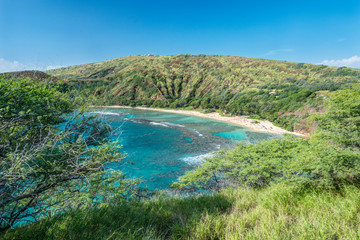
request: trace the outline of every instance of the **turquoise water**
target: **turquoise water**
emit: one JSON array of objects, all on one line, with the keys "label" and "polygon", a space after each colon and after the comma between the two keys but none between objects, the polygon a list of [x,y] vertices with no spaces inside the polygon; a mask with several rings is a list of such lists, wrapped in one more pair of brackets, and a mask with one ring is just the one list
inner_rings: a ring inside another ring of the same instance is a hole
[{"label": "turquoise water", "polygon": [[241,141],[255,142],[276,137],[280,135],[257,132],[239,126],[205,118],[146,110],[132,109],[98,108],[100,109],[94,109],[89,113],[97,115],[105,120],[110,120],[112,125],[116,130],[111,138],[118,140],[123,147],[122,150],[127,153],[126,163],[122,164],[111,164],[110,167],[121,170],[125,173],[127,177],[136,177],[144,180],[144,185],[151,189],[165,189],[179,177],[189,170],[193,169],[195,165],[201,163],[205,157],[210,157],[213,153],[221,148],[229,148],[234,147],[235,143]]}]

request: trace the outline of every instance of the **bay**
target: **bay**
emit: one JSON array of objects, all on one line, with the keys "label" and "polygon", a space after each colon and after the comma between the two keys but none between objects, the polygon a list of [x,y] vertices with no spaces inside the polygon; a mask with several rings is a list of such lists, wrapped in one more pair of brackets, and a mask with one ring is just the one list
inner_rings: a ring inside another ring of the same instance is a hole
[{"label": "bay", "polygon": [[168,113],[149,110],[112,108],[95,108],[88,114],[97,114],[97,117],[109,122],[115,130],[111,137],[113,140],[117,140],[119,144],[123,146],[122,150],[127,154],[126,161],[122,164],[110,164],[109,167],[123,171],[127,177],[132,177],[141,178],[144,182],[142,185],[152,190],[159,189],[165,189],[179,177],[199,164],[207,157],[211,157],[216,151],[223,148],[228,149],[234,147],[237,142],[246,142],[255,143],[263,140],[282,136],[277,134],[272,134],[252,131],[247,128],[236,125],[210,119],[172,113]]}]

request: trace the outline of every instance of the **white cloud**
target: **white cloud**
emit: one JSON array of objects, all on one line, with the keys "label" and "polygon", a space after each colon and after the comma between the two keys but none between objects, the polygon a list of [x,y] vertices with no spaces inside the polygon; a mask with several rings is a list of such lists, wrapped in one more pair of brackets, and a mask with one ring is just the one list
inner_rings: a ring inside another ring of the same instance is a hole
[{"label": "white cloud", "polygon": [[18,62],[19,61],[8,61],[2,58],[0,58],[0,73],[2,72],[6,72],[17,71],[29,69],[29,67],[23,64]]},{"label": "white cloud", "polygon": [[63,65],[57,65],[41,66],[43,67],[37,66],[32,66],[23,64],[17,61],[9,61],[2,58],[0,58],[0,73],[7,72],[19,71],[26,70],[38,70],[42,71],[54,69],[58,68],[67,67]]},{"label": "white cloud", "polygon": [[325,60],[320,63],[321,64],[325,65],[341,67],[343,66],[355,68],[360,68],[360,57],[355,55],[356,56],[349,57],[351,58],[336,60]]},{"label": "white cloud", "polygon": [[264,56],[268,56],[277,54],[281,52],[291,52],[295,50],[292,49],[274,49],[276,50],[271,50],[264,54]]},{"label": "white cloud", "polygon": [[50,65],[48,66],[44,69],[42,70],[50,70],[60,68],[66,67],[68,66],[60,65],[54,66]]}]

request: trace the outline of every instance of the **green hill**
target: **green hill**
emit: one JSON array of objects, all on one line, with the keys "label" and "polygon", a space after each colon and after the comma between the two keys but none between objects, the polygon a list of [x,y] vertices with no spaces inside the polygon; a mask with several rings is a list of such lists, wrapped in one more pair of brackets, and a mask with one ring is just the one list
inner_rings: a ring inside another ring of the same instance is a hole
[{"label": "green hill", "polygon": [[28,70],[26,71],[22,71],[10,72],[0,73],[0,76],[3,76],[13,78],[28,78],[40,80],[50,80],[57,81],[61,80],[61,79],[54,77],[48,74],[41,71],[33,70]]},{"label": "green hill", "polygon": [[94,104],[103,105],[120,105],[183,108],[221,109],[231,114],[240,115],[259,115],[257,117],[264,118],[290,130],[301,132],[310,132],[313,127],[306,119],[309,113],[321,111],[321,100],[325,98],[329,92],[334,91],[351,82],[359,82],[360,76],[360,70],[341,67],[341,68],[318,65],[232,56],[206,55],[189,55],[159,56],[148,55],[144,56],[133,56],[115,59],[103,62],[74,66],[47,71],[48,74],[67,80],[69,84],[78,89],[87,96],[94,95]]},{"label": "green hill", "polygon": [[[144,195],[135,188],[133,197],[117,194],[133,187],[132,181],[116,184],[124,179],[117,175],[105,181],[87,180],[85,186],[96,183],[94,190],[103,194],[100,201],[93,201],[97,195],[90,189],[77,196],[78,186],[77,182],[43,194],[51,199],[55,196],[55,202],[62,203],[46,211],[58,213],[52,216],[45,214],[43,218],[33,223],[7,230],[0,225],[0,238],[7,239],[360,239],[360,91],[359,70],[227,56],[143,56],[131,57],[47,71],[51,75],[66,81],[46,82],[20,78],[10,80],[0,76],[1,89],[4,93],[0,95],[0,120],[4,122],[3,126],[19,124],[16,128],[5,127],[0,129],[8,134],[2,140],[14,147],[0,162],[2,167],[25,154],[18,149],[19,143],[33,141],[33,137],[25,137],[13,131],[35,132],[34,137],[43,136],[43,119],[56,116],[63,116],[64,106],[57,98],[61,99],[71,106],[76,100],[82,103],[82,96],[93,95],[93,104],[117,104],[196,108],[223,111],[234,114],[257,114],[257,118],[266,118],[288,128],[305,131],[315,131],[308,139],[289,135],[256,144],[239,144],[234,149],[221,151],[181,177],[172,186],[186,190],[199,188],[213,190],[213,194],[201,194],[191,197],[169,196],[165,193]],[[35,156],[36,168],[22,167],[9,167],[11,174],[16,168],[32,177],[36,172],[51,176],[59,172],[59,167],[63,166],[66,173],[73,165],[59,165],[54,151],[48,151],[40,157]],[[110,146],[93,159],[107,160],[106,153],[112,153]],[[81,156],[86,156],[81,148],[76,148],[66,143],[71,150],[69,155],[73,160],[73,152],[79,149]],[[46,139],[47,146],[62,146],[63,140],[54,145]],[[62,191],[71,186],[77,191]],[[49,159],[57,164],[44,164]],[[20,178],[25,183],[33,184],[25,178]],[[77,142],[81,139],[70,137],[71,141]],[[97,150],[86,145],[86,150]],[[38,195],[30,195],[38,201]],[[116,190],[113,183],[121,187]],[[65,156],[61,149],[59,155]],[[18,193],[18,187],[13,192]]]}]

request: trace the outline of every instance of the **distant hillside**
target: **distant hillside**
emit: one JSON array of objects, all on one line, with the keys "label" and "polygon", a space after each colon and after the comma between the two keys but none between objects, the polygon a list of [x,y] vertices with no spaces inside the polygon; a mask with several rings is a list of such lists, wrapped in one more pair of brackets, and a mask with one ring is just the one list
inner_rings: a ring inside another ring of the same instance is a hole
[{"label": "distant hillside", "polygon": [[50,75],[70,81],[71,86],[81,89],[85,95],[93,95],[96,104],[117,105],[143,105],[157,107],[184,107],[208,109],[221,109],[233,114],[242,115],[257,115],[261,118],[265,118],[291,130],[310,131],[309,126],[305,126],[305,122],[299,125],[304,117],[313,112],[321,111],[321,100],[326,97],[329,92],[334,91],[349,83],[359,82],[360,76],[360,70],[356,69],[331,67],[318,65],[232,56],[183,55],[167,56],[159,56],[147,55],[145,56],[132,56],[96,63],[74,66],[46,71]]},{"label": "distant hillside", "polygon": [[12,72],[0,73],[0,75],[7,76],[14,78],[25,78],[27,77],[35,79],[43,80],[48,79],[56,81],[60,80],[59,78],[52,76],[44,72],[35,70],[33,71],[29,70],[27,71],[20,71]]}]

